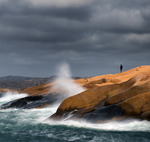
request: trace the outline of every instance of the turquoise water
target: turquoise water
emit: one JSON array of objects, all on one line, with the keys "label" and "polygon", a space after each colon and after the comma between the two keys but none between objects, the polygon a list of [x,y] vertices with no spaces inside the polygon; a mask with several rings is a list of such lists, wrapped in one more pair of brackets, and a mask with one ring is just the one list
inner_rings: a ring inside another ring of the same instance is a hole
[{"label": "turquoise water", "polygon": [[[57,106],[51,106],[53,107],[43,109],[21,110],[18,109],[0,110],[0,142],[37,142],[64,142],[68,141],[79,142],[150,142],[150,122],[146,121],[130,120],[120,122],[116,122],[118,121],[102,124],[93,124],[87,123],[83,121],[63,121],[59,122],[55,121],[45,121],[48,117],[56,111]],[[0,104],[4,103],[4,100],[10,100],[12,99],[9,95],[4,97],[0,98]]]}]

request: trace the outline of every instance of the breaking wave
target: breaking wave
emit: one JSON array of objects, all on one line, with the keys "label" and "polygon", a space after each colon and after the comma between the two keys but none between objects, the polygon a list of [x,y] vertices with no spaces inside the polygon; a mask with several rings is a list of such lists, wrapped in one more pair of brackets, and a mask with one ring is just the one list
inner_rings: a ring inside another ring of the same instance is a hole
[{"label": "breaking wave", "polygon": [[2,94],[0,98],[0,104],[4,103],[15,100],[21,98],[27,97],[29,95],[25,93],[9,92],[5,92],[7,93]]}]

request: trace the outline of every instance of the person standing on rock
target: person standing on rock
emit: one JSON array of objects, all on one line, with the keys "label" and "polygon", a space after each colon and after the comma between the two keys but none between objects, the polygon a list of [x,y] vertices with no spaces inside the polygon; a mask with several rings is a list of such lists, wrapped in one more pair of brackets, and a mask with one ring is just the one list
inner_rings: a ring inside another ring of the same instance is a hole
[{"label": "person standing on rock", "polygon": [[122,63],[120,66],[120,73],[122,73],[123,67]]}]

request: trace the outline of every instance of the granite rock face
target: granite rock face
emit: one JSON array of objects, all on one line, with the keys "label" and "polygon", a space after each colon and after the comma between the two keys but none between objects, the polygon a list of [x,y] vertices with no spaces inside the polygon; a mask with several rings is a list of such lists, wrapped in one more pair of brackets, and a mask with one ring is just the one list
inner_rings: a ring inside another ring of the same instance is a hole
[{"label": "granite rock face", "polygon": [[90,78],[87,81],[83,86],[87,88],[87,90],[81,93],[74,96],[68,98],[63,101],[57,110],[56,113],[51,116],[50,119],[61,120],[67,118],[71,119],[75,119],[78,118],[97,123],[97,122],[129,118],[134,118],[150,120],[150,66],[142,66],[122,73],[111,75],[106,75]]},{"label": "granite rock face", "polygon": [[27,109],[38,108],[42,108],[64,99],[58,108],[55,114],[49,117],[54,120],[73,119],[83,119],[95,123],[104,122],[102,121],[120,120],[128,118],[134,118],[141,119],[150,120],[150,66],[141,66],[125,72],[112,75],[105,75],[89,78],[78,79],[74,80],[77,83],[86,88],[86,91],[80,93],[76,95],[69,97],[65,99],[61,95],[61,89],[55,92],[50,88],[57,82],[53,82],[46,84],[42,85],[28,88],[20,92],[23,93],[27,93],[30,95],[24,98],[18,99],[7,103],[0,106],[0,109],[15,108]]}]

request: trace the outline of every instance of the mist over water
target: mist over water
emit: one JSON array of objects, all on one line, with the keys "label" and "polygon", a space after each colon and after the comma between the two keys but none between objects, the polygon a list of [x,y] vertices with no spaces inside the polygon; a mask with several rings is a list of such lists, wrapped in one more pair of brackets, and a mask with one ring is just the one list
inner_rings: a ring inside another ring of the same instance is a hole
[{"label": "mist over water", "polygon": [[80,84],[75,83],[73,79],[72,80],[72,76],[69,64],[65,63],[61,64],[58,67],[57,77],[55,79],[56,84],[53,87],[53,89],[54,91],[61,90],[61,94],[65,96],[65,97],[69,97],[82,92],[86,90],[86,89],[79,85]]}]

